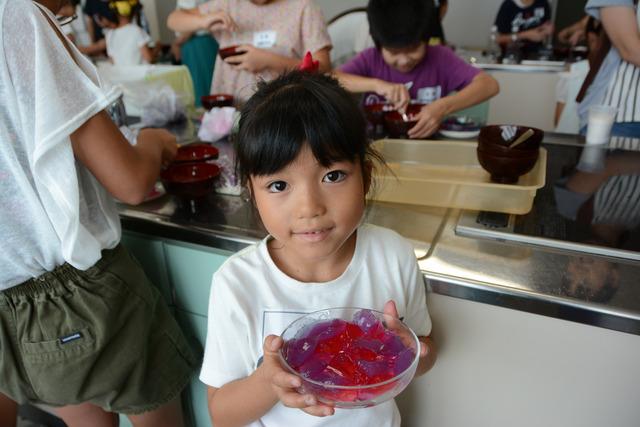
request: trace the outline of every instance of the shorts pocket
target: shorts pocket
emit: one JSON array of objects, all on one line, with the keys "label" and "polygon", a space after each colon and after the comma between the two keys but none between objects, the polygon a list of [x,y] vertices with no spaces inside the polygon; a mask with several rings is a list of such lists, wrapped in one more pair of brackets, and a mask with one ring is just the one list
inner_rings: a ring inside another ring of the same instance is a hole
[{"label": "shorts pocket", "polygon": [[36,342],[23,341],[22,346],[25,362],[36,364],[50,362],[63,362],[94,349],[95,345],[95,338],[88,327],[74,329],[60,334],[58,338],[51,340]]},{"label": "shorts pocket", "polygon": [[41,402],[54,405],[76,404],[86,400],[85,389],[87,379],[93,370],[98,351],[95,338],[89,327],[81,328],[62,331],[57,339],[37,342],[23,341],[21,345],[23,352],[23,362],[34,392],[37,397]]}]

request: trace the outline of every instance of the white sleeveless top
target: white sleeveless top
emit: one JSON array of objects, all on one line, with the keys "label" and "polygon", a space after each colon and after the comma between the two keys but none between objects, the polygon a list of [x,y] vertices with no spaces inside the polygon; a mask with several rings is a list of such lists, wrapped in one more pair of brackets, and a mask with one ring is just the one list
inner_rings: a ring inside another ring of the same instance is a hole
[{"label": "white sleeveless top", "polygon": [[99,78],[92,64],[70,45],[77,63],[72,59],[42,11],[55,23],[55,18],[48,10],[42,9],[31,0],[0,0],[0,207],[0,291],[14,286],[66,262],[81,270],[87,269],[98,261],[102,249],[115,247],[120,239],[120,223],[113,200],[87,169],[75,160],[69,135],[120,96],[116,88],[105,94],[101,88]]}]

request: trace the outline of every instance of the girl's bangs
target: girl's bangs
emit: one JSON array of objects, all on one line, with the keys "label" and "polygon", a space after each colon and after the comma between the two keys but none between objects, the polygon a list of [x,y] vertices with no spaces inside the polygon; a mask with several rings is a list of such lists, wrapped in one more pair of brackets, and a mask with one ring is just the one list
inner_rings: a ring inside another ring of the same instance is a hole
[{"label": "girl's bangs", "polygon": [[363,120],[362,115],[357,108],[348,108],[348,103],[343,107],[328,99],[322,99],[322,93],[310,93],[302,86],[293,86],[272,94],[269,108],[259,108],[246,127],[252,131],[244,135],[244,142],[246,149],[243,172],[249,175],[270,175],[282,169],[294,161],[303,147],[307,144],[315,157],[322,166],[327,167],[338,161],[354,161],[363,159],[366,151],[366,138],[363,132],[353,131],[364,128],[364,124],[354,126],[354,120]]}]

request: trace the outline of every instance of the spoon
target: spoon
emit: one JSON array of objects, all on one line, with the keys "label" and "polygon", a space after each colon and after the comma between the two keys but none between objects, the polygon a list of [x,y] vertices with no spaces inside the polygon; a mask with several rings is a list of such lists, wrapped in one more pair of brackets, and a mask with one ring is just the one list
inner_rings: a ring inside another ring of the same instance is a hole
[{"label": "spoon", "polygon": [[409,122],[410,120],[407,114],[405,113],[407,112],[402,112],[400,113],[404,122]]},{"label": "spoon", "polygon": [[527,140],[534,134],[534,130],[533,129],[529,129],[525,132],[507,147],[511,149],[519,145]]}]

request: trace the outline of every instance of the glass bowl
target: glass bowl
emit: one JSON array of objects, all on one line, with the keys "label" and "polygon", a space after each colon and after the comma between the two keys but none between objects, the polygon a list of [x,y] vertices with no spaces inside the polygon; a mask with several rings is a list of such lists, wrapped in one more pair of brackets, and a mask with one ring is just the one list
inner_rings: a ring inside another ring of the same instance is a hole
[{"label": "glass bowl", "polygon": [[301,378],[302,383],[297,392],[314,395],[322,404],[340,408],[360,408],[374,406],[393,398],[406,388],[413,378],[419,361],[420,344],[414,332],[398,319],[378,311],[351,307],[325,309],[308,314],[292,322],[282,333],[284,344],[280,352],[280,358],[284,367]]}]

